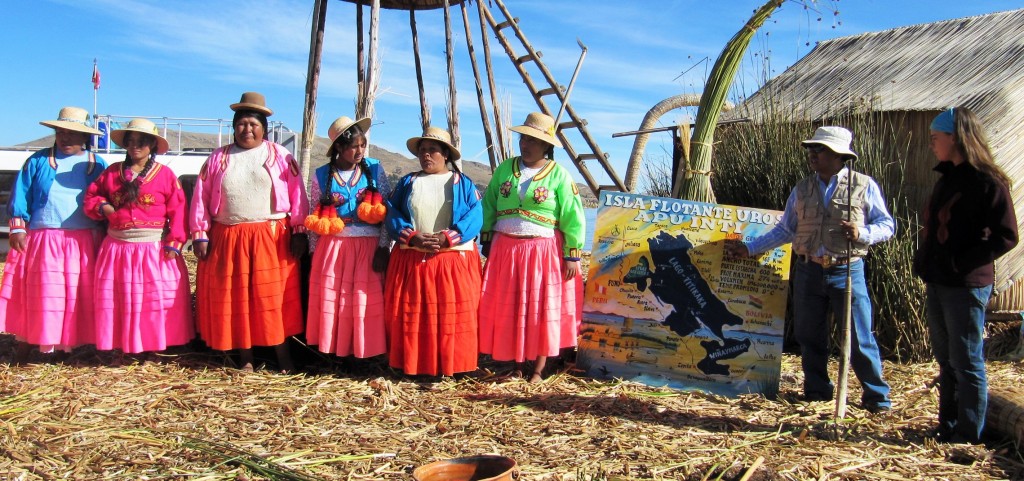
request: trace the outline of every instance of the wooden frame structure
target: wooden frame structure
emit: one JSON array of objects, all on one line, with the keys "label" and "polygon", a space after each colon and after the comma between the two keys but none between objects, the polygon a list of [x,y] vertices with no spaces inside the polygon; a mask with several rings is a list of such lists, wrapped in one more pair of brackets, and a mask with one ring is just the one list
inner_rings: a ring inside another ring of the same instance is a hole
[{"label": "wooden frame structure", "polygon": [[[451,12],[454,6],[460,7],[472,69],[490,165],[492,170],[511,152],[502,124],[500,108],[497,98],[488,37],[492,34],[498,39],[541,111],[553,117],[553,112],[563,106],[568,119],[558,125],[557,135],[575,166],[595,195],[600,190],[628,190],[586,128],[587,123],[567,102],[565,87],[557,83],[541,60],[541,53],[532,47],[519,26],[519,20],[514,18],[501,0],[476,1],[492,111],[487,110],[483,84],[475,50],[466,0],[341,0],[356,5],[355,20],[358,33],[356,50],[357,62],[357,84],[356,117],[373,117],[374,92],[379,79],[375,79],[380,9],[408,10],[421,108],[420,116],[424,129],[431,123],[422,74],[416,20],[416,11],[443,9],[446,37],[446,57],[448,73],[447,126],[454,145],[460,148],[459,117],[457,106]],[[305,100],[301,163],[303,171],[308,177],[309,153],[315,134],[316,98],[328,0],[315,0]],[[612,185],[598,185],[587,165],[588,160],[595,160],[612,181]],[[364,42],[363,7],[370,9],[369,43]],[[531,62],[544,78],[540,85],[534,83],[527,69]],[[491,12],[487,4],[496,5],[506,20],[500,23]],[[578,152],[571,141],[581,137],[586,152]],[[554,95],[558,102],[553,109],[548,107],[545,97]],[[517,55],[513,42],[517,42],[527,53],[521,56]],[[514,37],[504,36],[503,29],[512,29]],[[577,135],[567,136],[568,131],[575,131]]]}]

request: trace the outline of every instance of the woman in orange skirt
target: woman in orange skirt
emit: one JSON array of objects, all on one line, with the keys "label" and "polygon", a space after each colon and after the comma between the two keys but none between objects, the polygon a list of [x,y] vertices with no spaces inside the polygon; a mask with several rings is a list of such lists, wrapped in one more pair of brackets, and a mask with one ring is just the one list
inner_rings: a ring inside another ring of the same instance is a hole
[{"label": "woman in orange skirt", "polygon": [[211,348],[219,350],[239,349],[242,370],[253,370],[252,346],[275,346],[279,369],[290,372],[294,367],[285,341],[288,337],[302,332],[304,321],[302,311],[297,260],[308,247],[303,223],[308,212],[308,203],[299,170],[294,158],[283,146],[266,140],[267,118],[272,114],[261,94],[248,92],[243,94],[240,102],[232,105],[235,143],[216,150],[207,160],[196,183],[191,204],[190,225],[195,253],[200,260],[197,275],[197,326],[201,337]]},{"label": "woman in orange skirt", "polygon": [[397,239],[397,247],[392,254],[385,281],[385,312],[388,320],[389,356],[390,365],[410,375],[450,375],[476,370],[478,363],[478,311],[481,281],[481,263],[474,240],[482,224],[480,196],[472,180],[459,171],[455,163],[461,155],[451,143],[448,132],[431,126],[420,136],[407,140],[407,149],[418,156],[422,170],[402,177],[389,199],[385,224],[392,238]]}]

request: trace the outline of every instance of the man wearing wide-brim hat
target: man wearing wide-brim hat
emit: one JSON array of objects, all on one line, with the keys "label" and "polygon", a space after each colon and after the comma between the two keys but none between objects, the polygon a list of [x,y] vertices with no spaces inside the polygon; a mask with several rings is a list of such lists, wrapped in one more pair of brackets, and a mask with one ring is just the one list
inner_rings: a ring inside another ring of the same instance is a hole
[{"label": "man wearing wide-brim hat", "polygon": [[802,142],[812,174],[798,183],[789,196],[781,222],[763,236],[728,246],[728,252],[734,255],[756,255],[792,241],[794,257],[793,276],[794,333],[801,347],[804,377],[804,396],[807,401],[827,401],[833,398],[833,385],[828,375],[829,340],[828,311],[830,305],[836,319],[843,319],[845,311],[847,268],[850,275],[852,289],[851,364],[863,387],[862,407],[871,413],[891,410],[890,388],[883,379],[881,357],[872,329],[872,309],[864,275],[864,259],[870,246],[888,239],[894,234],[895,223],[888,211],[879,186],[871,177],[853,171],[846,163],[856,161],[859,156],[851,149],[852,133],[843,127],[825,126],[817,129],[812,138]]},{"label": "man wearing wide-brim hat", "polygon": [[[0,331],[13,333],[18,341],[15,362],[25,361],[32,345],[39,346],[40,352],[69,351],[77,345],[91,343],[93,336],[93,262],[101,236],[98,222],[86,216],[80,201],[86,189],[106,167],[106,162],[89,150],[91,135],[102,134],[90,125],[88,111],[77,107],[63,107],[57,119],[39,122],[55,130],[54,146],[36,152],[27,159],[13,186],[8,207],[11,249],[4,272],[0,301]],[[47,272],[59,272],[61,276],[39,275]]]}]

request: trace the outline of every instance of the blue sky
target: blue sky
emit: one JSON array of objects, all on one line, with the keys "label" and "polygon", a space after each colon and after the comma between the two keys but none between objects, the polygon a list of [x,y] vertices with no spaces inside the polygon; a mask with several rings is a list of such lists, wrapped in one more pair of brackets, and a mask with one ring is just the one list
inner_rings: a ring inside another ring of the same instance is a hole
[{"label": "blue sky", "polygon": [[[97,102],[99,114],[218,118],[231,118],[228,105],[237,101],[243,90],[264,92],[277,119],[295,131],[301,130],[313,0],[174,0],[36,0],[5,2],[0,26],[5,72],[0,77],[0,146],[27,142],[53,132],[37,122],[55,118],[61,106],[74,105],[93,110],[92,63],[96,57],[103,78]],[[706,75],[725,44],[765,0],[651,0],[628,2],[604,0],[505,0],[533,47],[543,52],[543,61],[561,83],[567,84],[580,55],[577,37],[589,48],[571,98],[574,110],[588,121],[590,131],[622,177],[634,137],[611,138],[612,133],[637,130],[646,112],[660,100],[679,94],[701,92]],[[817,41],[896,27],[1020,8],[1019,0],[823,0],[815,3],[787,0],[755,37],[734,88],[734,96],[752,93],[763,81],[765,69],[775,76],[810,51]],[[405,139],[420,133],[419,110],[408,12],[383,11],[380,40],[383,69],[370,142],[392,151],[405,153]],[[346,2],[330,1],[318,101],[317,135],[324,136],[329,125],[339,115],[353,116],[355,93],[355,5]],[[446,78],[443,17],[439,10],[417,13],[420,49],[433,124],[445,127]],[[485,163],[487,159],[461,16],[456,8],[453,20],[463,157]],[[491,46],[499,93],[511,108],[510,117],[515,125],[537,108],[514,68],[492,35]],[[663,157],[670,146],[668,134],[653,137],[645,152],[652,158]],[[475,2],[469,7],[473,43],[479,56],[482,49]],[[694,116],[694,111],[681,110],[663,117],[664,126]],[[565,151],[555,157],[568,165]]]}]

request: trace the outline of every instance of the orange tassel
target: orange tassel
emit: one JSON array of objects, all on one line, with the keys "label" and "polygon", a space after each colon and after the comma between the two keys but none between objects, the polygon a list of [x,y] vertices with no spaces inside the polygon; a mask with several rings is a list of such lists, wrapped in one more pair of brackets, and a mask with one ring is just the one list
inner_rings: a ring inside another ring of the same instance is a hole
[{"label": "orange tassel", "polygon": [[377,220],[377,222],[382,222],[386,218],[387,210],[386,205],[382,204],[376,204],[373,209],[373,213]]},{"label": "orange tassel", "polygon": [[314,230],[315,233],[314,227],[319,219],[319,216],[315,214],[310,214],[305,218],[304,222],[304,226],[309,230]]},{"label": "orange tassel", "polygon": [[332,235],[337,234],[343,231],[345,227],[345,222],[341,219],[336,216],[330,219],[329,233]]},{"label": "orange tassel", "polygon": [[372,223],[371,217],[371,210],[372,206],[368,202],[364,201],[358,205],[357,210],[357,214],[358,218],[368,223]]},{"label": "orange tassel", "polygon": [[322,216],[318,220],[315,226],[314,231],[321,235],[329,235],[330,231],[330,224],[331,220]]}]

